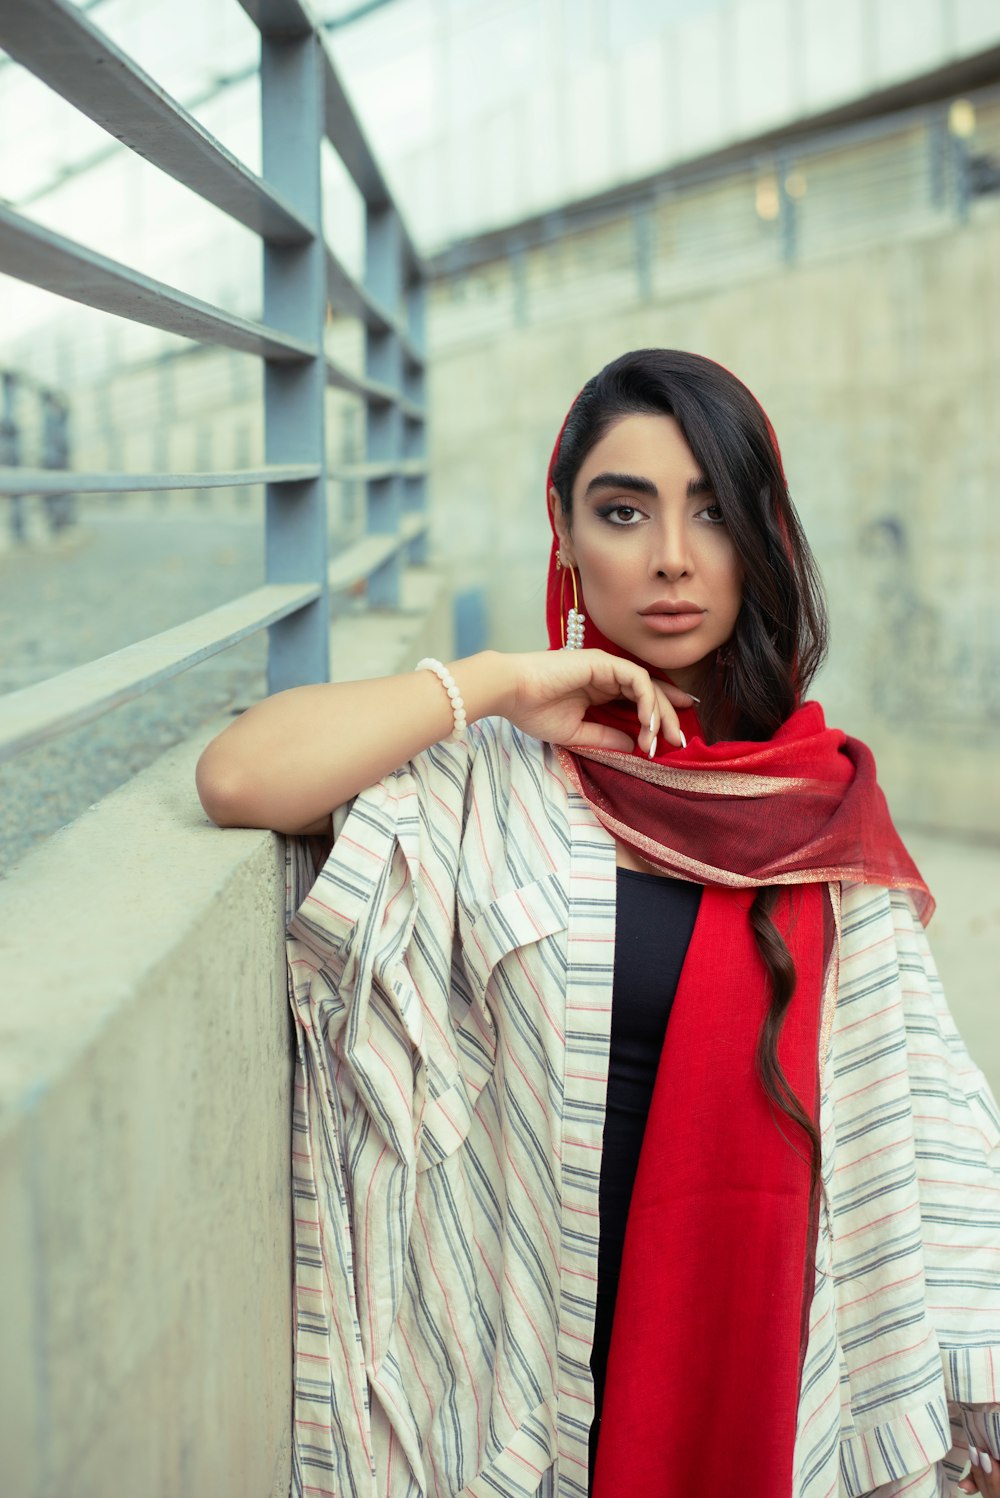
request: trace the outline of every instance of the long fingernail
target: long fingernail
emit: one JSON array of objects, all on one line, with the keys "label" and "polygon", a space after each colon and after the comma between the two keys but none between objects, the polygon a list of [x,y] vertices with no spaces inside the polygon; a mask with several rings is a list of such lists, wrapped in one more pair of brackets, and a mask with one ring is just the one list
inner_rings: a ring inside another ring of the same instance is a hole
[{"label": "long fingernail", "polygon": [[651,759],[655,758],[658,739],[658,737],[654,735],[648,753],[648,757]]},{"label": "long fingernail", "polygon": [[695,702],[700,704],[700,698],[693,695],[695,694],[688,693],[689,697]]},{"label": "long fingernail", "polygon": [[682,729],[678,729],[681,741],[680,748],[686,748],[687,742],[686,737]]},{"label": "long fingernail", "polygon": [[970,1445],[969,1448],[970,1459],[974,1465],[979,1465],[980,1461],[979,1453],[975,1447]]},{"label": "long fingernail", "polygon": [[992,1471],[993,1463],[988,1453],[985,1451],[979,1454],[983,1472],[988,1476]]},{"label": "long fingernail", "polygon": [[649,730],[650,734],[653,734],[655,717],[655,710],[651,714],[649,725]]}]

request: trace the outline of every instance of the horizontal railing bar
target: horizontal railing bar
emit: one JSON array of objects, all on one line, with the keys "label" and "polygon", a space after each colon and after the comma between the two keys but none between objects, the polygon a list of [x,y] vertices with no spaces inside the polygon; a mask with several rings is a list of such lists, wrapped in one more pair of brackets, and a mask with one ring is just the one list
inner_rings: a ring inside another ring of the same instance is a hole
[{"label": "horizontal railing bar", "polygon": [[380,207],[391,202],[392,198],[384,177],[367,142],[327,50],[324,44],[324,126],[326,135],[370,207]]},{"label": "horizontal railing bar", "polygon": [[374,406],[397,405],[404,415],[413,420],[423,421],[427,418],[424,408],[406,397],[389,385],[352,372],[327,357],[326,364],[326,382],[328,386],[341,389],[360,396]]},{"label": "horizontal railing bar", "polygon": [[326,275],[328,299],[335,309],[359,318],[376,331],[386,331],[393,326],[393,319],[371,296],[369,292],[352,276],[332,249],[326,245]]},{"label": "horizontal railing bar", "polygon": [[424,477],[429,471],[427,462],[422,459],[405,459],[401,460],[373,461],[327,468],[327,479],[335,481],[369,481],[398,476],[405,477]]},{"label": "horizontal railing bar", "polygon": [[[23,209],[61,188],[76,178],[115,158],[121,144],[118,140],[114,141],[79,156],[57,169],[56,173],[46,181],[40,182],[28,191],[11,200],[12,206]],[[226,89],[258,75],[259,65],[256,58],[252,64],[231,72],[188,98],[180,105],[189,113],[196,108],[212,102]]]},{"label": "horizontal railing bar", "polygon": [[393,332],[400,338],[405,358],[411,367],[424,368],[425,360],[410,339],[406,330],[398,320],[371,295],[370,291],[354,278],[328,245],[326,249],[328,299],[334,308],[349,315],[356,316],[375,332]]},{"label": "horizontal railing bar", "polygon": [[[325,43],[321,43],[325,60],[324,122],[326,135],[358,187],[369,206],[377,208],[394,202],[388,186],[364,136],[335,68]],[[422,274],[422,263],[400,215],[400,244],[405,268],[411,279]]]},{"label": "horizontal railing bar", "polygon": [[301,482],[318,479],[320,471],[317,465],[273,465],[252,469],[243,469],[224,472],[164,473],[76,472],[69,470],[0,467],[0,495],[83,493],[127,493],[166,490],[188,490]]},{"label": "horizontal railing bar", "polygon": [[345,390],[360,396],[373,405],[388,405],[398,402],[398,394],[391,386],[352,372],[327,357],[326,362],[326,382],[329,386]]},{"label": "horizontal railing bar", "polygon": [[0,272],[87,305],[173,334],[283,362],[290,362],[316,356],[316,349],[274,329],[228,313],[148,277],[37,224],[0,204]]},{"label": "horizontal railing bar", "polygon": [[322,594],[319,583],[268,584],[184,623],[101,658],[0,698],[0,762],[96,719],[215,654],[304,607]]},{"label": "horizontal railing bar", "polygon": [[116,139],[216,207],[272,243],[297,243],[313,238],[309,226],[265,182],[246,167],[68,0],[0,0],[0,45],[23,66]]},{"label": "horizontal railing bar", "polygon": [[404,517],[398,532],[368,535],[348,548],[331,562],[328,569],[328,585],[331,593],[341,593],[365,580],[427,529],[427,517],[422,514],[413,514]]}]

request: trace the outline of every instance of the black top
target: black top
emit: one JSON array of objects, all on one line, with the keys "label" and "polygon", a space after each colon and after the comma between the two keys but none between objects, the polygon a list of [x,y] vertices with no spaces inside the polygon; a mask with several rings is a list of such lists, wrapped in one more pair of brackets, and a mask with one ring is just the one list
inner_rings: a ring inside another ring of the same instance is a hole
[{"label": "black top", "polygon": [[700,903],[702,885],[660,875],[618,868],[613,990],[608,1090],[599,1191],[600,1233],[596,1321],[591,1365],[595,1383],[595,1420],[591,1435],[591,1480],[627,1214],[667,1022]]}]

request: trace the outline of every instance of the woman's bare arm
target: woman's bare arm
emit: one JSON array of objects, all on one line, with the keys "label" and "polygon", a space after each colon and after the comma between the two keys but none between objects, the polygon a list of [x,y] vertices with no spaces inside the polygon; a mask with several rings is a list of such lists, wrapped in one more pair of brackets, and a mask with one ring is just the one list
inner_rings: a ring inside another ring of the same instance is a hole
[{"label": "woman's bare arm", "polygon": [[[260,827],[293,834],[331,832],[331,812],[452,732],[452,705],[436,674],[423,670],[370,680],[294,687],[257,702],[207,745],[197,762],[196,783],[205,812],[220,826]],[[525,732],[548,742],[630,750],[637,745],[652,754],[660,731],[674,743],[682,742],[675,708],[693,701],[688,693],[670,683],[653,682],[644,667],[600,650],[549,650],[510,655],[488,649],[449,666],[464,700],[468,723],[490,715],[504,715]],[[633,700],[637,710],[636,736],[584,719],[589,706],[622,697]]]},{"label": "woman's bare arm", "polygon": [[[454,723],[450,700],[436,674],[426,670],[344,683],[305,685],[276,693],[251,706],[206,746],[197,763],[196,784],[205,812],[220,826],[262,827],[285,833],[329,832],[332,811],[425,749],[450,735]],[[454,662],[449,667],[463,696],[468,722],[503,711],[513,678],[509,657],[491,650]]]}]

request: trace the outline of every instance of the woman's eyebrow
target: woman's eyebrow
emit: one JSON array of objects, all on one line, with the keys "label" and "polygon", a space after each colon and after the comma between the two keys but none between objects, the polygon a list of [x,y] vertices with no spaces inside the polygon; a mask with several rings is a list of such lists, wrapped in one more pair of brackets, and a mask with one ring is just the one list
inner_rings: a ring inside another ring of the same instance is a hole
[{"label": "woman's eyebrow", "polygon": [[[589,498],[594,492],[609,488],[622,489],[659,499],[659,492],[655,484],[647,478],[633,474],[614,472],[605,472],[596,476],[588,483],[583,498]],[[689,480],[686,491],[688,499],[713,491],[711,482],[704,476]]]}]

